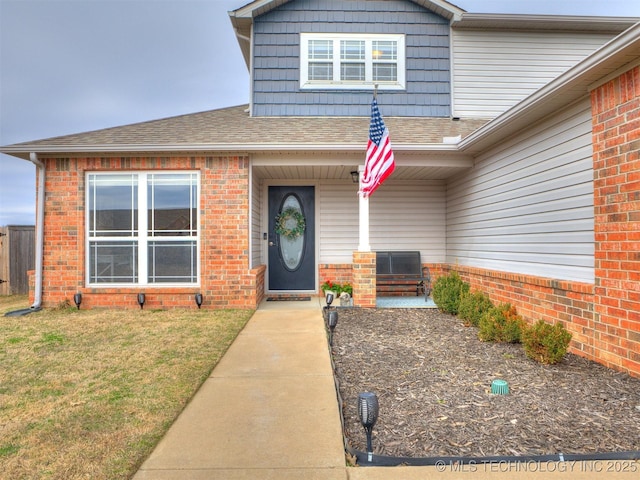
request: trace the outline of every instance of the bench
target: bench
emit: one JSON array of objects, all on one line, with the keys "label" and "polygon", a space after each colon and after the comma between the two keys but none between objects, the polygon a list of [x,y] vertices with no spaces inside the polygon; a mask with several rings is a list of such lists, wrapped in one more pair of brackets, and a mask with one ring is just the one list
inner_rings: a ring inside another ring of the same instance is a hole
[{"label": "bench", "polygon": [[426,300],[431,292],[431,282],[429,268],[421,266],[420,251],[376,251],[376,290],[382,292],[396,292],[400,290],[406,290],[406,287],[410,287],[415,288],[416,295],[424,294]]}]

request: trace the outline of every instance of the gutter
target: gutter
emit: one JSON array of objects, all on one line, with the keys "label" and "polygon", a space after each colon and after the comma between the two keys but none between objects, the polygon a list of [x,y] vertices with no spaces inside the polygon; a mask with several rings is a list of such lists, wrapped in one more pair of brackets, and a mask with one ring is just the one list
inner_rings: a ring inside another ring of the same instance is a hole
[{"label": "gutter", "polygon": [[[205,144],[189,143],[191,144],[113,144],[75,145],[71,144],[63,145],[11,145],[1,148],[1,152],[7,154],[26,159],[26,153],[33,154],[34,147],[39,152],[53,155],[60,154],[77,154],[142,153],[169,152],[173,153],[194,152],[264,152],[296,151],[301,152],[363,152],[366,144],[325,144],[263,143],[241,144],[237,143]],[[423,143],[419,144],[393,143],[393,151],[406,151],[427,152],[431,151],[446,152],[458,152],[457,143]]]}]

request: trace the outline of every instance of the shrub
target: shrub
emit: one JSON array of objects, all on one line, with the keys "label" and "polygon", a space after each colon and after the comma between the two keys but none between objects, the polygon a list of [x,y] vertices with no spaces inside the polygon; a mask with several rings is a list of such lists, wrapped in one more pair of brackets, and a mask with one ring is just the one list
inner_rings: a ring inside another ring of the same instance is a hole
[{"label": "shrub", "polygon": [[456,315],[458,311],[461,297],[468,292],[470,288],[469,284],[463,281],[457,272],[454,271],[449,274],[438,278],[433,285],[432,296],[435,303],[442,312],[449,313]]},{"label": "shrub", "polygon": [[510,343],[519,343],[521,339],[521,335],[525,325],[524,320],[517,314],[514,306],[507,303],[492,308],[483,314],[480,320],[478,336],[483,341],[490,341]]},{"label": "shrub", "polygon": [[476,292],[472,293],[467,293],[461,297],[458,311],[458,315],[464,322],[465,326],[479,326],[480,320],[483,314],[493,308],[493,304],[488,296],[482,292]]},{"label": "shrub", "polygon": [[562,324],[551,325],[540,320],[532,326],[525,328],[522,335],[522,339],[525,352],[527,356],[541,363],[548,364],[553,364],[557,363],[563,358],[567,351],[572,335],[565,328]]}]

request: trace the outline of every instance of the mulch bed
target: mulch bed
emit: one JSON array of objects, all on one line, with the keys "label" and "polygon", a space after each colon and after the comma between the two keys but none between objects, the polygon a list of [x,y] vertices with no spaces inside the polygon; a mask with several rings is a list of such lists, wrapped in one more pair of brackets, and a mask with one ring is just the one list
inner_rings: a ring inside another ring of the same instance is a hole
[{"label": "mulch bed", "polygon": [[[366,437],[358,417],[357,405],[358,393],[372,391],[379,397],[380,415],[373,431],[374,454],[399,457],[475,456],[513,456],[633,451],[640,451],[640,380],[571,354],[555,366],[541,365],[526,357],[521,345],[480,342],[476,328],[464,326],[458,318],[432,309],[341,309],[332,348],[340,394],[342,398],[345,434],[351,446],[357,450],[366,451]],[[495,378],[508,381],[510,391],[508,395],[491,395],[491,383]]]}]

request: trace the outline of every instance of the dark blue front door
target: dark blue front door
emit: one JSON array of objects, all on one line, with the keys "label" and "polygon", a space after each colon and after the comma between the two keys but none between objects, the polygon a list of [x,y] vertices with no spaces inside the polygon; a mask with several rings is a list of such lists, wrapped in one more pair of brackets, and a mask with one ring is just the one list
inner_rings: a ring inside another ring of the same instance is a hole
[{"label": "dark blue front door", "polygon": [[271,186],[268,195],[269,211],[268,268],[269,290],[276,291],[315,290],[315,217],[314,204],[315,191],[313,186],[295,186],[291,187]]}]

